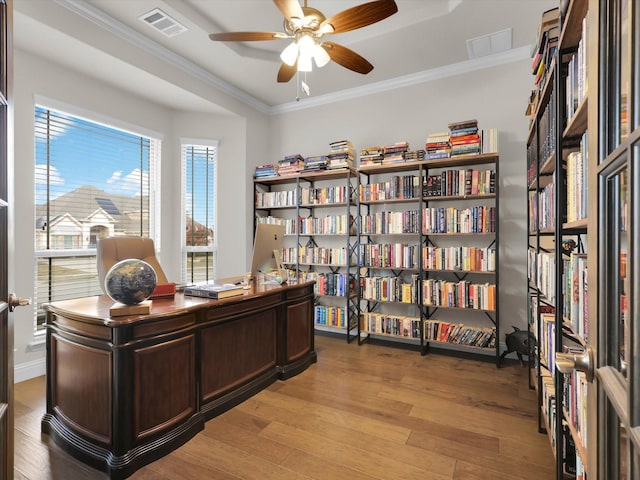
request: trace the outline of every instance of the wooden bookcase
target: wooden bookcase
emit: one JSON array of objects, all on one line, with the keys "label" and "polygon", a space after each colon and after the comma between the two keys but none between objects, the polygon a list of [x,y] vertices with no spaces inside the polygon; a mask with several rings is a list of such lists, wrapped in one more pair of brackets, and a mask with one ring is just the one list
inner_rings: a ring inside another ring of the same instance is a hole
[{"label": "wooden bookcase", "polygon": [[358,207],[356,198],[358,185],[357,172],[350,168],[302,173],[291,175],[254,179],[254,217],[256,222],[284,223],[288,241],[283,256],[283,261],[294,277],[303,280],[315,280],[314,326],[318,330],[346,333],[348,343],[355,339],[359,315],[356,293],[357,273],[357,231]]},{"label": "wooden bookcase", "polygon": [[546,70],[532,97],[536,99],[535,106],[529,110],[531,121],[527,144],[528,210],[528,269],[529,327],[537,339],[536,355],[532,363],[532,384],[537,390],[539,407],[538,428],[547,433],[556,459],[557,479],[578,476],[586,471],[587,459],[585,438],[587,381],[583,372],[561,373],[557,368],[557,354],[584,352],[587,344],[587,171],[588,159],[586,67],[587,1],[566,2],[567,8],[559,12],[557,23],[558,39],[555,47],[548,49]]},{"label": "wooden bookcase", "polygon": [[[475,350],[491,350],[499,365],[498,268],[498,181],[499,155],[489,154],[455,156],[451,158],[359,167],[361,181],[359,198],[360,208],[359,291],[361,318],[359,334],[362,343],[372,336],[418,344],[424,355],[431,344]],[[433,184],[439,180],[440,188]]]}]

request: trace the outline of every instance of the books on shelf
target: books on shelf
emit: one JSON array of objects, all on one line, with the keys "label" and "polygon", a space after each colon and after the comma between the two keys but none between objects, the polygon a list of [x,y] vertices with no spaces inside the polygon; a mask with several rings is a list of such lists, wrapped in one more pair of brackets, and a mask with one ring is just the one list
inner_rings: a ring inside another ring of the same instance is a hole
[{"label": "books on shelf", "polygon": [[304,170],[305,164],[304,158],[299,154],[294,154],[292,155],[288,155],[278,162],[278,176],[294,175]]},{"label": "books on shelf", "polygon": [[426,320],[424,324],[424,341],[430,341],[471,346],[482,348],[495,348],[495,328],[489,327],[476,327],[436,320]]},{"label": "books on shelf", "polygon": [[338,141],[330,142],[330,152],[328,155],[327,169],[353,168],[353,161],[355,154],[354,148],[352,142],[348,140],[342,140]]},{"label": "books on shelf", "polygon": [[370,146],[361,149],[360,153],[359,162],[360,166],[377,165],[381,165],[384,157],[384,148],[380,146]]},{"label": "books on shelf", "polygon": [[266,164],[255,167],[254,178],[259,178],[274,177],[278,175],[278,168],[277,164]]},{"label": "books on shelf", "polygon": [[450,132],[438,132],[436,133],[430,133],[427,138],[425,145],[425,159],[429,160],[434,159],[447,158],[451,155]]},{"label": "books on shelf", "polygon": [[481,130],[481,134],[482,154],[495,153],[499,151],[499,134],[497,128],[489,128]]},{"label": "books on shelf", "polygon": [[245,290],[242,285],[229,283],[219,284],[208,282],[203,282],[185,287],[184,291],[184,295],[189,296],[203,297],[218,300],[243,294]]},{"label": "books on shelf", "polygon": [[450,123],[448,125],[450,133],[451,156],[473,154],[479,154],[481,150],[481,139],[478,130],[478,123],[476,119]]}]

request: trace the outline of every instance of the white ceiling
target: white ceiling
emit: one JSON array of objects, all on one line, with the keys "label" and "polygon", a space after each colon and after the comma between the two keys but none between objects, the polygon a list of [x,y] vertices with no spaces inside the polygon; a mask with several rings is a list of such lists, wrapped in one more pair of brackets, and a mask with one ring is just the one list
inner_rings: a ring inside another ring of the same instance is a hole
[{"label": "white ceiling", "polygon": [[[210,41],[208,33],[231,31],[283,31],[282,16],[271,0],[14,0],[16,48],[33,52],[173,108],[206,111],[216,110],[214,105],[209,105],[174,78],[161,78],[150,64],[160,61],[179,66],[184,74],[204,78],[233,96],[266,112],[295,101],[297,94],[296,78],[285,84],[276,82],[280,52],[290,41],[284,40],[241,43]],[[556,0],[396,0],[399,12],[378,23],[348,33],[332,35],[331,40],[348,47],[368,59],[376,67],[367,76],[355,73],[332,62],[308,74],[306,81],[312,91],[308,100],[301,92],[301,103],[380,88],[410,79],[427,78],[435,72],[478,68],[502,58],[502,62],[520,59],[527,55],[543,11],[558,4]],[[513,51],[469,61],[466,40],[500,31],[512,28]],[[155,8],[159,8],[183,24],[188,30],[170,39],[137,18]],[[327,17],[368,0],[308,0],[309,5],[322,11]]]}]

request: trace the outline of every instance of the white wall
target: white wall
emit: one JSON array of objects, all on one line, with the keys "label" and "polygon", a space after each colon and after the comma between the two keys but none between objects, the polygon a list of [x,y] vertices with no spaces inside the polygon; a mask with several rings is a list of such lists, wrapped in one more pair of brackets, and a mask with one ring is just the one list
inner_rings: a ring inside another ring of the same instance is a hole
[{"label": "white wall", "polygon": [[[160,260],[169,277],[178,280],[180,273],[179,255],[182,231],[180,227],[181,212],[180,189],[180,137],[215,139],[219,141],[219,170],[218,193],[224,204],[218,211],[219,255],[218,276],[227,276],[241,274],[246,271],[252,240],[251,221],[236,221],[250,217],[253,203],[253,191],[249,191],[252,168],[247,166],[247,155],[254,155],[266,141],[266,127],[262,116],[257,114],[248,119],[233,114],[225,115],[173,111],[54,64],[43,58],[19,50],[15,51],[15,200],[15,254],[12,268],[15,272],[14,287],[20,297],[34,296],[34,142],[33,138],[35,97],[45,97],[97,115],[99,119],[108,120],[162,134],[161,197],[162,217],[161,221]],[[16,382],[44,373],[44,344],[33,344],[33,307],[20,308],[14,313]],[[261,145],[253,145],[247,140],[249,130]]]},{"label": "white wall", "polygon": [[526,253],[527,249],[526,188],[526,137],[528,130],[528,121],[524,114],[527,99],[533,83],[528,60],[504,65],[440,79],[395,90],[314,108],[278,115],[271,123],[273,143],[271,158],[276,160],[288,154],[299,153],[305,156],[329,153],[329,142],[345,139],[351,140],[357,152],[364,146],[383,145],[406,140],[412,149],[424,148],[428,133],[447,131],[447,123],[474,118],[478,120],[480,128],[498,127],[500,137],[500,216],[499,220],[500,236],[500,318],[502,333],[512,331],[511,324],[525,330],[527,308]]}]

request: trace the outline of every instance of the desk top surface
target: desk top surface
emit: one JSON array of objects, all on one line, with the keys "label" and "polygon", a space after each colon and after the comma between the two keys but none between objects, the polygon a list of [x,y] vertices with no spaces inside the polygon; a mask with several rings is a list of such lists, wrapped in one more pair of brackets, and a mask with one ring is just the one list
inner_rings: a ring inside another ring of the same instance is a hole
[{"label": "desk top surface", "polygon": [[58,314],[92,323],[97,323],[115,327],[169,315],[174,315],[204,308],[228,305],[284,292],[313,285],[313,281],[290,283],[281,285],[269,284],[256,284],[251,282],[250,287],[241,294],[219,300],[214,300],[206,298],[193,296],[186,296],[181,292],[177,292],[173,298],[160,298],[152,300],[151,313],[147,314],[111,317],[109,313],[110,309],[115,303],[108,295],[93,296],[55,302],[44,305],[45,310],[51,313]]}]

